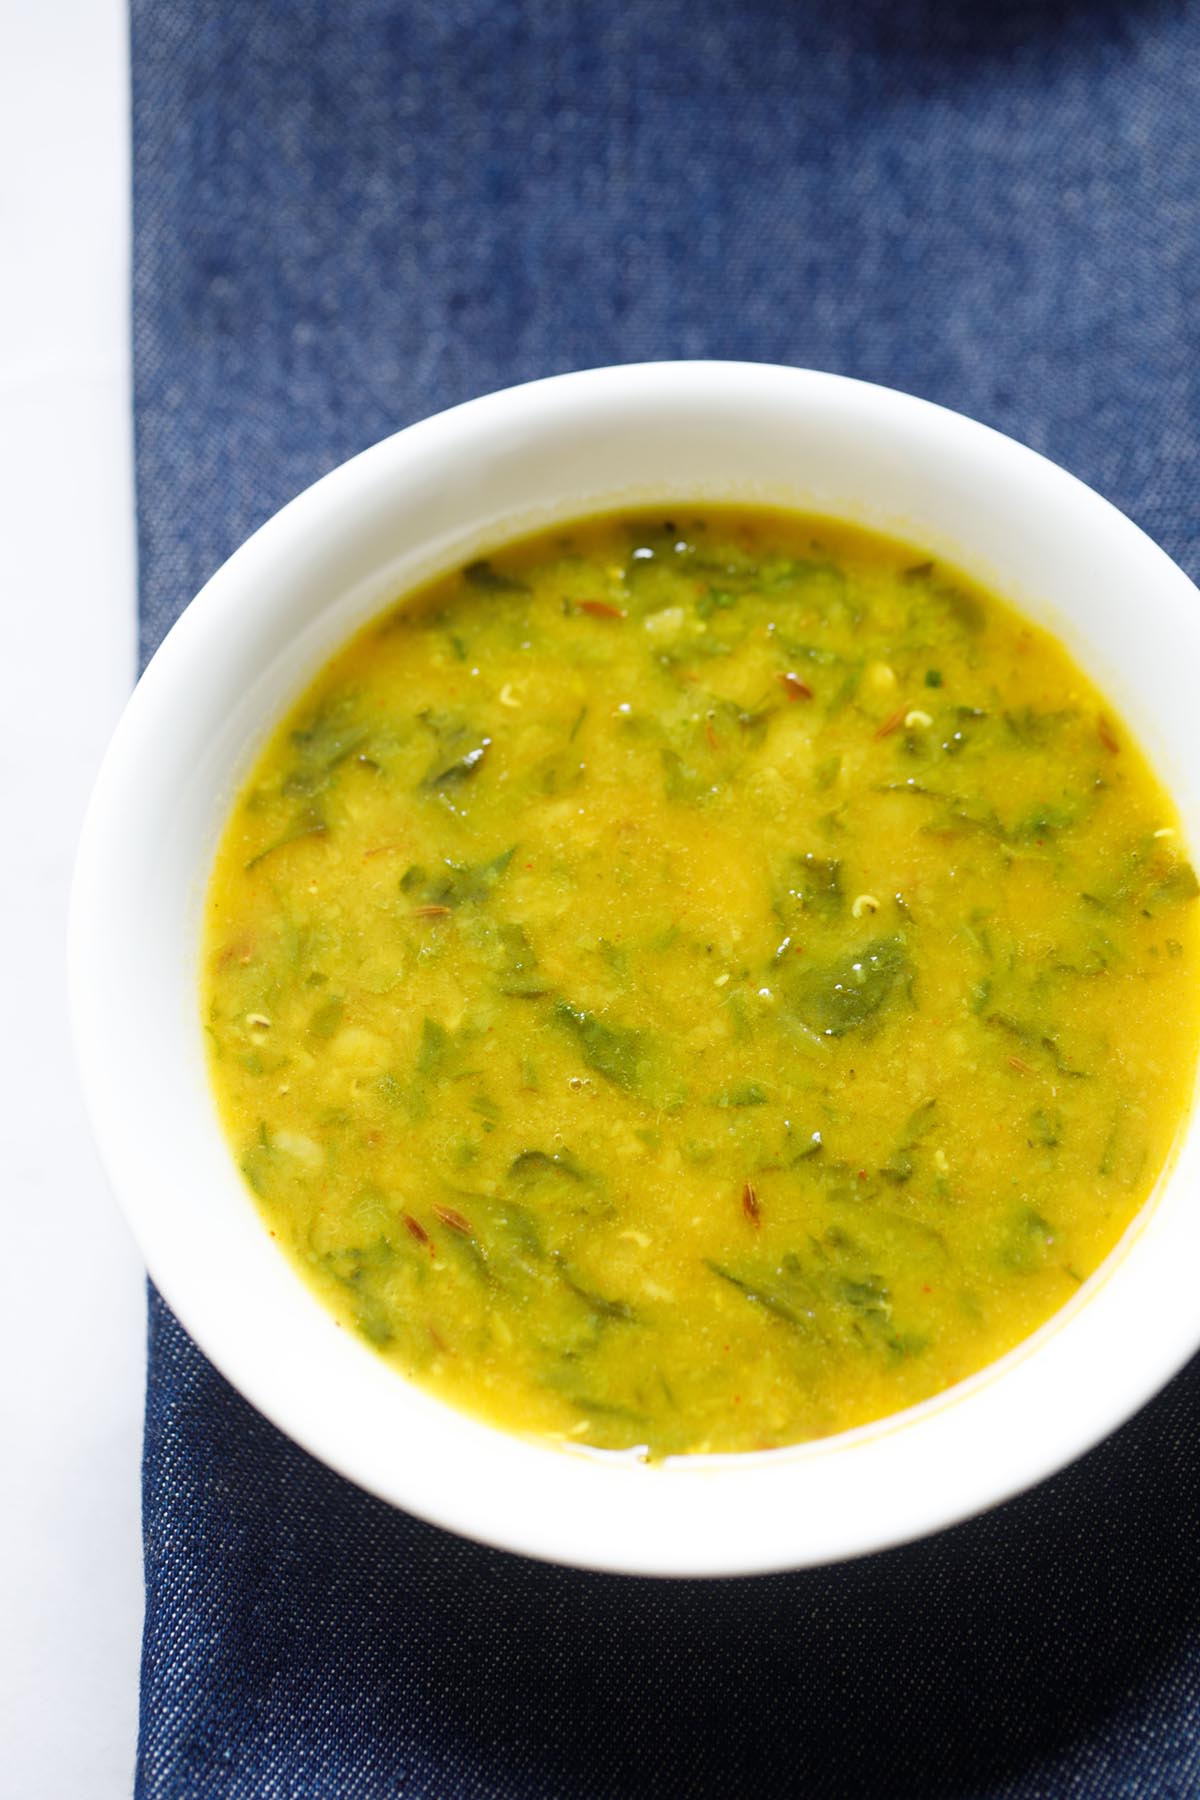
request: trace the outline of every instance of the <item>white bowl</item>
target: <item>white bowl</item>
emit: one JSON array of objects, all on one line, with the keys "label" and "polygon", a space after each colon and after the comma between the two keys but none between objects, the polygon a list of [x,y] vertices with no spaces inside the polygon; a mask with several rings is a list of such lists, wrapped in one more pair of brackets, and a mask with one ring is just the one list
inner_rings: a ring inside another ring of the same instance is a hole
[{"label": "white bowl", "polygon": [[1200,842],[1200,605],[1186,576],[1129,521],[1061,469],[985,427],[903,394],[819,373],[745,363],[624,366],[550,379],[489,396],[409,428],[338,468],[276,515],[214,575],[164,642],[129,703],[96,786],[79,853],[69,940],[75,1034],[92,1121],[108,1171],[157,1287],[204,1352],[263,1413],[316,1456],[380,1497],[469,1536],[543,1559],[630,1573],[716,1575],[801,1567],[898,1544],[994,1504],[1060,1467],[1124,1421],[1200,1346],[1198,1135],[1189,1125],[1168,1177],[1104,1266],[1051,1322],[1001,1362],[922,1406],[842,1436],[789,1449],[650,1466],[530,1443],[478,1423],[415,1388],[335,1323],[270,1240],[218,1126],[205,1068],[198,998],[198,943],[203,891],[224,815],[272,723],[329,654],[364,619],[408,589],[519,532],[623,504],[751,500],[837,515],[893,533],[977,576],[1056,631],[1129,722],[1177,799],[1189,842]]}]

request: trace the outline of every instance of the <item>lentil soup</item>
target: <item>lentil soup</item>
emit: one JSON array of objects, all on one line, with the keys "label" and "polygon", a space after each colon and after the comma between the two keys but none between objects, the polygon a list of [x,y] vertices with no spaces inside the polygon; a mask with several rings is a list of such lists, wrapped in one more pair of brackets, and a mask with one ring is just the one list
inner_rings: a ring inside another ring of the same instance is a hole
[{"label": "lentil soup", "polygon": [[588,521],[513,545],[421,591],[360,633],[323,671],[268,742],[223,832],[206,904],[202,997],[219,1115],[269,1229],[338,1318],[416,1382],[498,1426],[548,1439],[662,1455],[775,1447],[855,1427],[941,1391],[1009,1350],[1061,1307],[1107,1255],[1155,1186],[1190,1104],[1198,1039],[1196,884],[1170,801],[1117,717],[1057,642],[961,575],[900,544],[825,519],[712,507]]}]

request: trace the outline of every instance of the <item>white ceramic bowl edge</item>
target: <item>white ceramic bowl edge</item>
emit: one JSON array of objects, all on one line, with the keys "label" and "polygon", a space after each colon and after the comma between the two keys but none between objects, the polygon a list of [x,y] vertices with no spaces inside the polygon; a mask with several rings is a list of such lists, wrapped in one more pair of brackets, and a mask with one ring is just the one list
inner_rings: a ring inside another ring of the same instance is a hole
[{"label": "white ceramic bowl edge", "polygon": [[169,635],[132,698],[98,780],[78,854],[69,947],[72,1012],[87,1102],[104,1162],[158,1288],[199,1345],[256,1406],[311,1452],[376,1494],[467,1535],[526,1554],[601,1569],[670,1575],[743,1573],[813,1564],[881,1548],[941,1527],[1017,1492],[1087,1449],[1143,1403],[1200,1345],[1191,1271],[1200,1262],[1199,1135],[1189,1127],[1166,1182],[1107,1264],[1056,1319],[999,1364],[918,1409],[841,1437],[770,1454],[647,1467],[550,1449],[493,1431],[415,1390],[333,1323],[269,1240],[219,1130],[204,1068],[197,990],[199,905],[224,812],[267,730],[325,656],[366,617],[424,579],[524,530],[615,506],[743,499],[838,515],[896,534],[968,570],[1059,633],[1129,722],[1175,794],[1189,842],[1200,842],[1200,716],[1191,672],[1200,664],[1200,611],[1192,583],[1133,524],[1061,469],[987,428],[902,394],[811,371],[727,363],[634,365],[549,379],[475,401],[397,434],[330,474],[273,518],[217,572]]}]

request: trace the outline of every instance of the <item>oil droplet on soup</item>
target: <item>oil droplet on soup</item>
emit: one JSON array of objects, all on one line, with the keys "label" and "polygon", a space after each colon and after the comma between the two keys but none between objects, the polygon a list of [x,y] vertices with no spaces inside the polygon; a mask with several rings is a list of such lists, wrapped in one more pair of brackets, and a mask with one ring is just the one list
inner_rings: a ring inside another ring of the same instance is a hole
[{"label": "oil droplet on soup", "polygon": [[225,828],[207,897],[202,996],[219,1114],[265,1221],[328,1306],[401,1371],[447,1400],[518,1433],[659,1455],[781,1446],[856,1426],[935,1394],[998,1357],[1061,1308],[1109,1252],[1155,1186],[1190,1102],[1198,1035],[1196,892],[1172,805],[1120,721],[1057,643],[963,577],[906,547],[827,521],[764,511],[680,512],[591,521],[514,545],[409,598],[335,657],[271,738]]}]

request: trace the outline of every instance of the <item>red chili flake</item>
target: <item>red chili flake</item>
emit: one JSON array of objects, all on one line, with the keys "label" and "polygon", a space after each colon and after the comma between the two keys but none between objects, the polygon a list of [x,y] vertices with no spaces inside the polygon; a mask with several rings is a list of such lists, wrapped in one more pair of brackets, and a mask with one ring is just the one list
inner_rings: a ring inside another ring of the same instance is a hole
[{"label": "red chili flake", "polygon": [[867,1179],[867,1171],[861,1168],[858,1172],[858,1179],[863,1180]]},{"label": "red chili flake", "polygon": [[785,690],[790,701],[809,700],[813,698],[813,688],[793,671],[779,673],[776,678]]},{"label": "red chili flake", "polygon": [[413,909],[413,916],[417,918],[436,918],[449,915],[451,908],[443,904],[428,904]]},{"label": "red chili flake", "polygon": [[760,1221],[760,1208],[755,1188],[748,1179],[744,1184],[741,1199],[742,1209],[745,1215],[756,1226]]},{"label": "red chili flake", "polygon": [[443,1354],[449,1353],[448,1346],[436,1327],[431,1321],[427,1321],[427,1329],[431,1340],[438,1351]]},{"label": "red chili flake", "polygon": [[903,722],[907,712],[907,707],[901,707],[886,718],[876,730],[874,736],[877,740],[885,738],[892,734]]},{"label": "red chili flake", "polygon": [[1031,1066],[1018,1057],[1012,1056],[1007,1058],[1008,1065],[1017,1072],[1023,1074],[1029,1074],[1033,1072]]},{"label": "red chili flake", "polygon": [[596,618],[624,619],[627,615],[626,611],[613,603],[601,600],[589,600],[577,602],[578,610]]},{"label": "red chili flake", "polygon": [[720,748],[719,741],[710,719],[705,724],[705,735],[710,748],[715,751]]},{"label": "red chili flake", "polygon": [[472,1232],[470,1224],[461,1213],[452,1208],[435,1205],[433,1210],[441,1222],[448,1228],[462,1235],[471,1236]]},{"label": "red chili flake", "polygon": [[428,1233],[418,1220],[406,1212],[403,1216],[405,1226],[410,1235],[419,1243],[426,1246],[431,1242]]},{"label": "red chili flake", "polygon": [[932,1287],[928,1284],[922,1284],[922,1291],[928,1294],[932,1292]]},{"label": "red chili flake", "polygon": [[1099,714],[1097,720],[1097,733],[1102,746],[1109,752],[1113,754],[1119,753],[1120,744],[1113,727],[1105,715]]}]

